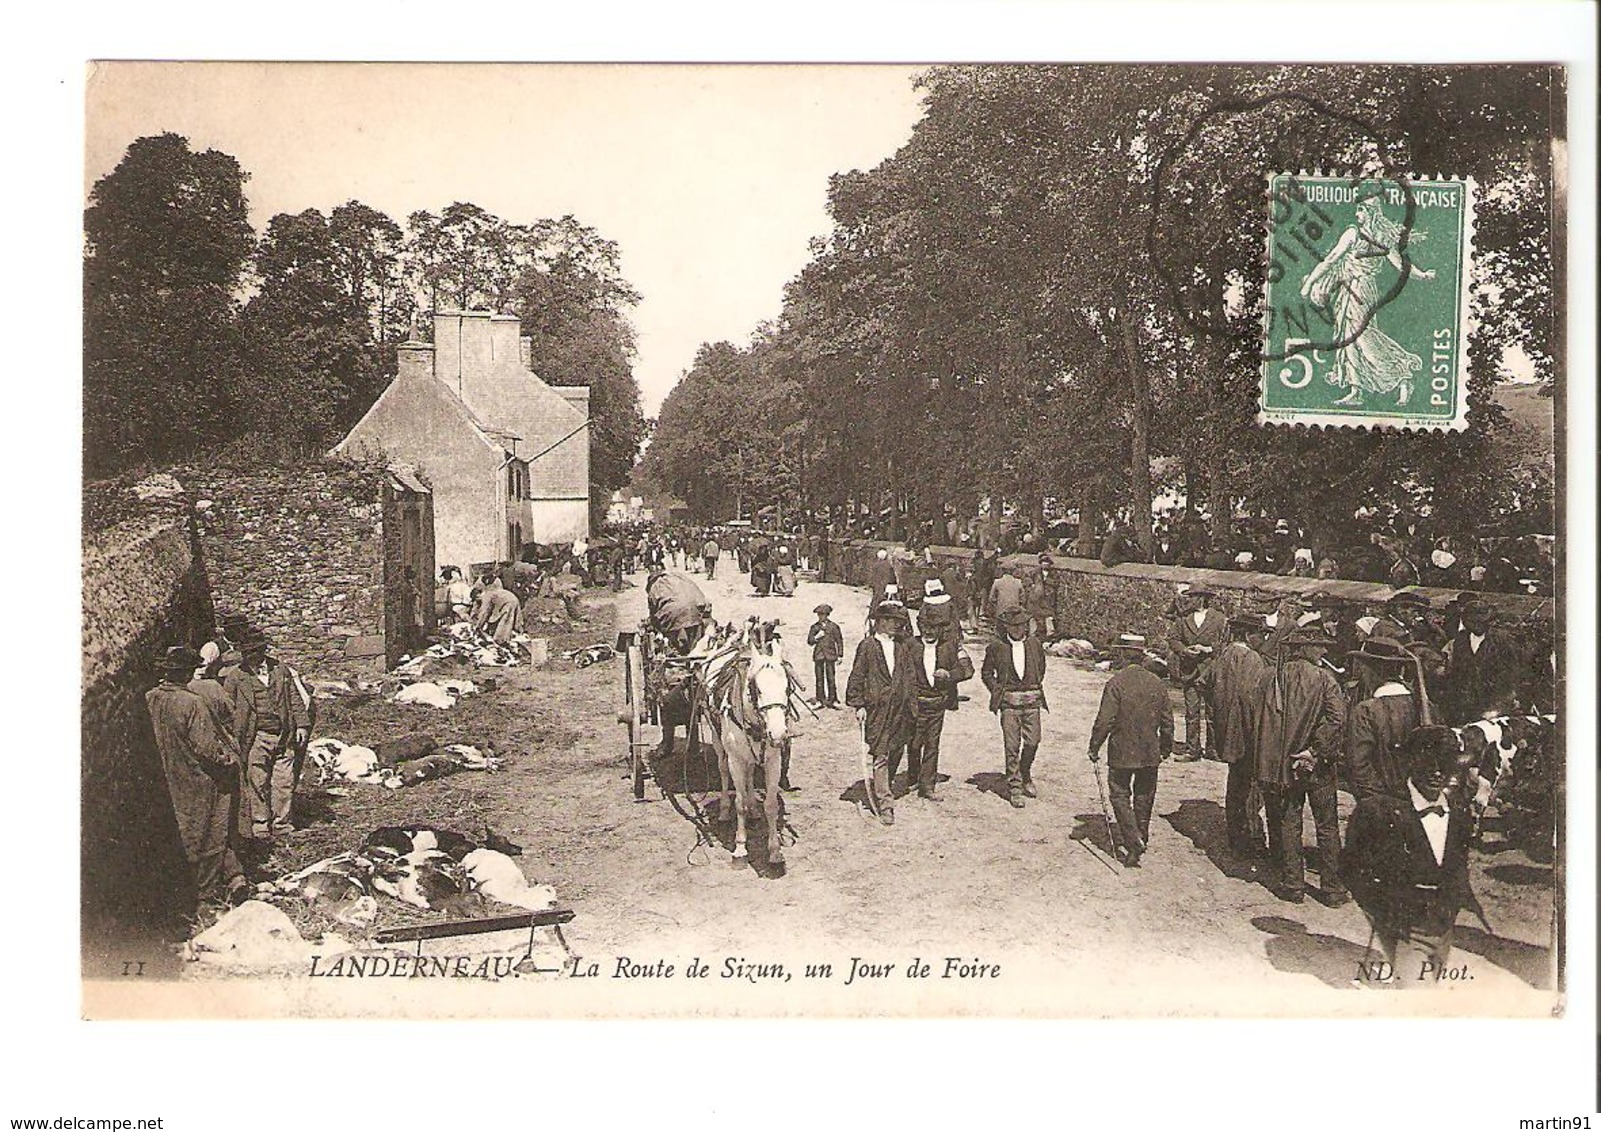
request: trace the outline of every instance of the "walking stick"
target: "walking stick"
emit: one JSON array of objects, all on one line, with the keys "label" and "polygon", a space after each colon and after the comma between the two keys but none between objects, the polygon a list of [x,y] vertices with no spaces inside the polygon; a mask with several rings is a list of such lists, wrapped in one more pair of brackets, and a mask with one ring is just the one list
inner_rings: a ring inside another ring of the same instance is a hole
[{"label": "walking stick", "polygon": [[875,818],[881,818],[873,793],[871,754],[870,747],[865,734],[865,718],[858,720],[860,738],[859,751],[863,774],[864,794],[866,798],[869,810],[874,814]]},{"label": "walking stick", "polygon": [[1114,855],[1120,850],[1127,856],[1127,849],[1123,845],[1109,806],[1101,762],[1097,759],[1091,760],[1097,784],[1099,798],[1104,819],[1107,825],[1109,842],[1113,847]]}]

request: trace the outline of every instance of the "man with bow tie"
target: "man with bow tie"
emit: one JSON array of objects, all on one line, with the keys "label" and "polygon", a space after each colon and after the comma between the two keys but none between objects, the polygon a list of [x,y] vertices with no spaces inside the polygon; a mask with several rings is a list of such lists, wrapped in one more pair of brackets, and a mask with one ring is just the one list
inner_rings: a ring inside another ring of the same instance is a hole
[{"label": "man with bow tie", "polygon": [[1377,793],[1362,799],[1351,817],[1342,862],[1342,874],[1356,900],[1373,925],[1373,937],[1393,971],[1394,984],[1405,989],[1433,984],[1426,974],[1443,970],[1450,953],[1455,921],[1462,907],[1472,908],[1483,921],[1483,913],[1471,889],[1468,871],[1468,848],[1472,823],[1470,815],[1452,802],[1450,788],[1461,772],[1462,743],[1453,731],[1440,725],[1417,728],[1407,740],[1405,792],[1399,797]]}]

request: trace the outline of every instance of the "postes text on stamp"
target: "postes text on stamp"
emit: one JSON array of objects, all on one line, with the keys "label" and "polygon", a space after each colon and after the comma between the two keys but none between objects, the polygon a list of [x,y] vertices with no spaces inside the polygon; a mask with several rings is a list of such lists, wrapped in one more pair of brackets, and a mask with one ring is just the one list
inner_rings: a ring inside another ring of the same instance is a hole
[{"label": "postes text on stamp", "polygon": [[1469,179],[1401,179],[1285,174],[1269,177],[1266,312],[1258,423],[1454,431],[1466,428],[1468,407],[1469,281],[1472,260],[1473,184]]}]

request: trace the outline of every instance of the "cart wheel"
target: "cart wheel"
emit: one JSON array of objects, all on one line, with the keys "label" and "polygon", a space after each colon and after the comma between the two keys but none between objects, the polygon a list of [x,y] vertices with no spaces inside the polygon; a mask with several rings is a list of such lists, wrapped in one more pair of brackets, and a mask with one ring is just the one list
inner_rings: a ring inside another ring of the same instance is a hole
[{"label": "cart wheel", "polygon": [[632,765],[634,797],[636,801],[643,801],[646,770],[646,762],[641,713],[641,702],[645,688],[642,653],[637,645],[630,645],[627,652],[628,718],[627,722]]}]

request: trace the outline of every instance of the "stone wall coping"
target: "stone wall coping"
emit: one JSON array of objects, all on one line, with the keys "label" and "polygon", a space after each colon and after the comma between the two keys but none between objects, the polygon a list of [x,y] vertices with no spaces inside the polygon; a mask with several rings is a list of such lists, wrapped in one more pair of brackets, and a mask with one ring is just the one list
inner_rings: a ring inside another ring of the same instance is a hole
[{"label": "stone wall coping", "polygon": [[[1317,579],[1261,573],[1161,565],[1131,562],[1108,568],[1097,560],[1051,553],[1051,570],[1111,577],[1135,578],[1177,584],[1203,585],[1215,589],[1274,592],[1287,595],[1326,596],[1355,603],[1382,603],[1401,591],[1387,584],[1343,579]],[[1428,598],[1431,605],[1441,609],[1463,592],[1473,592],[1494,610],[1519,621],[1556,620],[1555,599],[1500,592],[1418,587],[1405,587]],[[893,556],[915,557],[902,544],[875,540],[845,539],[843,545],[890,550]],[[973,548],[930,545],[928,551],[935,558],[973,559],[978,552]],[[1001,557],[1001,562],[1038,570],[1039,555],[1020,553]]]}]

